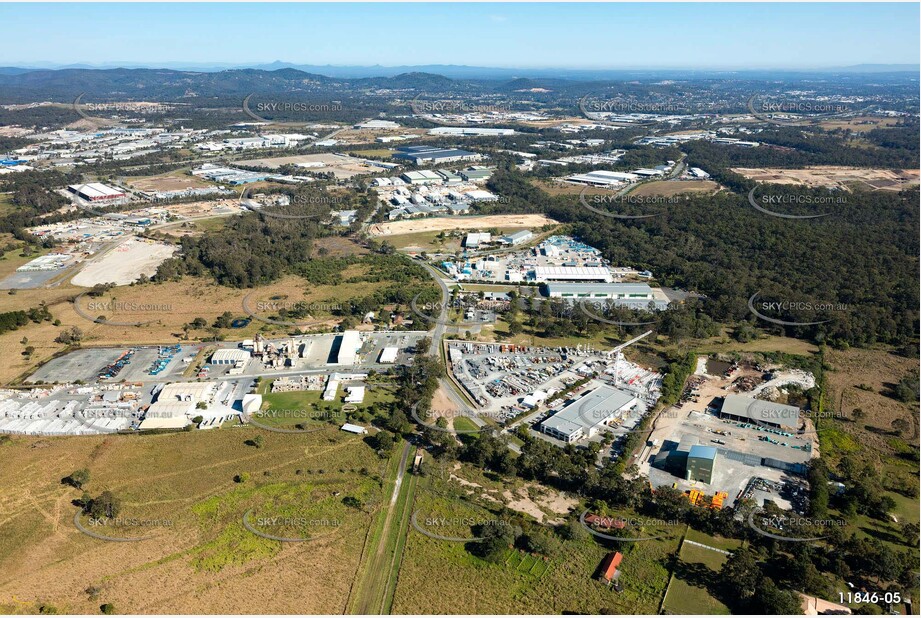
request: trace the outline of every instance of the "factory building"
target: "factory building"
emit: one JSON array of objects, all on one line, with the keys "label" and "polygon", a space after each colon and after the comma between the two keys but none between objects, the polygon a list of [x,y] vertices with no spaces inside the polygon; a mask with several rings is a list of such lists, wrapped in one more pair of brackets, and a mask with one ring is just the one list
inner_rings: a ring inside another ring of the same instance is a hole
[{"label": "factory building", "polygon": [[398,347],[385,347],[381,352],[378,362],[382,364],[392,364],[396,362],[399,349]]},{"label": "factory building", "polygon": [[126,194],[120,190],[101,183],[86,183],[88,184],[74,185],[67,186],[69,191],[84,200],[92,202],[102,202],[125,198]]},{"label": "factory building", "polygon": [[492,238],[490,233],[486,232],[484,233],[468,233],[465,238],[464,242],[464,246],[469,249],[474,249],[484,244],[490,243]]},{"label": "factory building", "polygon": [[597,281],[607,283],[613,282],[613,276],[608,268],[600,266],[544,266],[535,268],[533,278],[536,282],[569,281]]},{"label": "factory building", "polygon": [[712,482],[712,477],[717,455],[716,447],[700,445],[692,445],[687,456],[686,473],[685,480],[702,482],[709,484]]},{"label": "factory building", "polygon": [[599,387],[580,398],[573,401],[541,424],[541,431],[566,443],[572,443],[595,436],[603,427],[624,416],[629,409],[638,402],[633,394],[605,385]]},{"label": "factory building", "polygon": [[522,230],[501,237],[499,242],[505,245],[517,246],[518,245],[527,242],[535,236],[531,231],[526,230]]},{"label": "factory building", "polygon": [[745,423],[754,423],[769,426],[788,431],[797,431],[800,426],[800,409],[794,406],[759,400],[740,395],[729,394],[725,396],[718,417]]},{"label": "factory building", "polygon": [[615,172],[599,170],[581,174],[572,175],[565,178],[565,180],[571,183],[593,186],[609,186],[622,184],[628,182],[633,182],[639,179],[638,174],[630,173]]},{"label": "factory building", "polygon": [[546,295],[550,298],[561,298],[575,301],[579,300],[600,301],[613,300],[615,305],[637,309],[644,309],[665,310],[668,305],[668,299],[663,295],[659,295],[648,285],[644,283],[561,283],[551,282],[544,286]]},{"label": "factory building", "polygon": [[392,156],[397,159],[410,161],[417,165],[428,163],[445,163],[459,161],[469,161],[481,159],[481,155],[468,151],[457,149],[448,149],[429,146],[404,146],[397,149],[397,153]]},{"label": "factory building", "polygon": [[360,350],[362,343],[359,331],[347,330],[341,335],[337,337],[334,346],[338,344],[338,349],[336,353],[336,361],[331,364],[344,365],[355,365],[358,361],[358,351]]},{"label": "factory building", "polygon": [[234,366],[238,365],[242,366],[249,360],[251,356],[249,351],[241,349],[228,348],[224,348],[215,351],[212,355],[210,361],[211,365],[230,365]]}]

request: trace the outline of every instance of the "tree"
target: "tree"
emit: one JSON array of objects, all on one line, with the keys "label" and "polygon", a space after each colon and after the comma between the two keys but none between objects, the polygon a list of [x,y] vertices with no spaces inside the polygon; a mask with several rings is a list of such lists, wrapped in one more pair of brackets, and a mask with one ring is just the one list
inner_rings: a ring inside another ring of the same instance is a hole
[{"label": "tree", "polygon": [[100,611],[102,614],[109,615],[115,614],[117,613],[114,605],[110,603],[106,603],[101,605],[100,606]]},{"label": "tree", "polygon": [[88,512],[94,519],[110,518],[114,518],[118,516],[121,508],[120,500],[113,494],[107,490],[91,500],[88,506]]},{"label": "tree", "polygon": [[63,331],[56,337],[55,342],[69,345],[79,343],[83,337],[83,331],[79,328],[74,326]]},{"label": "tree", "polygon": [[752,604],[761,613],[768,615],[803,615],[799,596],[790,591],[781,590],[770,578],[764,577]]},{"label": "tree", "polygon": [[475,546],[475,554],[488,561],[499,563],[504,557],[508,549],[514,545],[516,538],[514,527],[500,522],[479,525],[475,527],[474,532],[480,539]]},{"label": "tree", "polygon": [[720,572],[720,577],[725,587],[731,591],[731,596],[738,598],[744,603],[753,597],[757,591],[762,575],[756,560],[756,556],[750,548],[744,547],[735,551],[724,564]]},{"label": "tree", "polygon": [[64,482],[69,485],[77,489],[81,489],[89,482],[90,474],[88,470],[84,468],[73,471],[68,477],[65,477]]}]

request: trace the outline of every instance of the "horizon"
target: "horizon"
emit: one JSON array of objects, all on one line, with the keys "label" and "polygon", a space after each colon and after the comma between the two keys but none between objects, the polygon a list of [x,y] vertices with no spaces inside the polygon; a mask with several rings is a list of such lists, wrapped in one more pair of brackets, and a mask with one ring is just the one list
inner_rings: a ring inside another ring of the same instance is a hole
[{"label": "horizon", "polygon": [[[534,4],[351,4],[365,19],[352,21],[353,12],[331,4],[117,4],[7,4],[0,5],[0,16],[9,27],[3,55],[33,49],[35,40],[43,40],[44,59],[21,57],[0,59],[1,66],[52,70],[77,65],[93,68],[168,68],[172,65],[231,69],[276,63],[337,68],[391,68],[434,65],[514,71],[777,71],[831,70],[867,65],[917,65],[919,4],[900,3],[746,4],[733,3],[589,4],[542,3]],[[88,33],[106,27],[105,45]],[[777,32],[776,36],[752,36],[762,32]],[[501,67],[492,64],[498,57],[506,59]],[[166,50],[176,50],[183,58],[172,57]]]}]

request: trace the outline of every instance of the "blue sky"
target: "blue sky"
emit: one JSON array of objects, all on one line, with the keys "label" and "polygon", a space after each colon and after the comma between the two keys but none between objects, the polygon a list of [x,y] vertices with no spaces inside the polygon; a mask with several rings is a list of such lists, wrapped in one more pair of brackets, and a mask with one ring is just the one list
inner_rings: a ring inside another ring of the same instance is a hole
[{"label": "blue sky", "polygon": [[775,4],[417,4],[49,4],[0,4],[0,23],[4,23],[0,66],[38,63],[259,63],[276,61],[323,65],[386,65],[461,64],[478,66],[524,68],[817,68],[860,64],[919,63],[919,3]]}]

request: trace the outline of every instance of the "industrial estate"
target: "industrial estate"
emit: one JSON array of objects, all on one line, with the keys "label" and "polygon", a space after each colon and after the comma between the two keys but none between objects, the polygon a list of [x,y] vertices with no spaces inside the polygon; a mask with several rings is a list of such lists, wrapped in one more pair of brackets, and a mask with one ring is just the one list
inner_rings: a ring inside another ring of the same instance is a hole
[{"label": "industrial estate", "polygon": [[203,70],[0,69],[0,340],[5,358],[0,389],[0,607],[5,613],[494,614],[915,614],[919,597],[918,242],[919,226],[918,72],[750,73],[611,72],[588,77],[412,71],[369,77],[288,68]]}]

